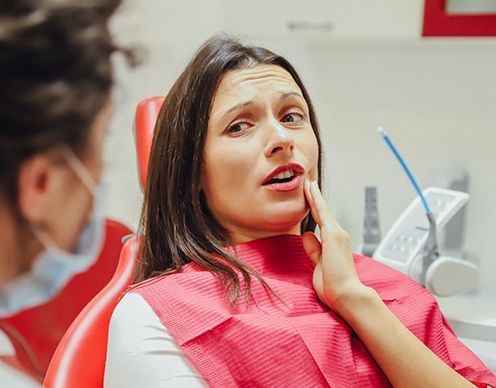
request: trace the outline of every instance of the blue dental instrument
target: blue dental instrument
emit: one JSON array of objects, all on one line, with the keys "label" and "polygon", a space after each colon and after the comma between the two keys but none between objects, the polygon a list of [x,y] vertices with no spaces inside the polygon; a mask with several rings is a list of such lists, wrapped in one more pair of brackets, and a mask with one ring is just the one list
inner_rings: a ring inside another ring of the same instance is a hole
[{"label": "blue dental instrument", "polygon": [[383,127],[378,127],[378,131],[389,147],[401,165],[411,182],[420,198],[425,209],[426,213],[430,213],[430,209],[424,196],[419,187],[417,183],[403,159],[391,141],[386,131]]},{"label": "blue dental instrument", "polygon": [[425,286],[427,269],[440,255],[437,242],[436,221],[434,216],[430,209],[424,196],[408,167],[399,153],[389,138],[388,134],[383,127],[379,127],[378,131],[389,147],[403,168],[415,189],[425,209],[429,224],[429,230],[422,256],[423,257],[422,264],[423,269],[421,275],[420,284]]}]

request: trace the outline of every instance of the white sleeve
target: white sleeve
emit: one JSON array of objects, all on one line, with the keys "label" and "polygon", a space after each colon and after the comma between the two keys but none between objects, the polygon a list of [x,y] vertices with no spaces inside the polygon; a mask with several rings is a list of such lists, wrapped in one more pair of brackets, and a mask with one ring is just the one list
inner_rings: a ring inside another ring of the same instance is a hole
[{"label": "white sleeve", "polygon": [[205,380],[199,374],[152,309],[140,295],[135,293],[128,293],[121,300],[114,311],[110,322],[104,385],[109,388],[117,387],[121,388],[132,387],[176,387],[195,388],[208,386]]}]

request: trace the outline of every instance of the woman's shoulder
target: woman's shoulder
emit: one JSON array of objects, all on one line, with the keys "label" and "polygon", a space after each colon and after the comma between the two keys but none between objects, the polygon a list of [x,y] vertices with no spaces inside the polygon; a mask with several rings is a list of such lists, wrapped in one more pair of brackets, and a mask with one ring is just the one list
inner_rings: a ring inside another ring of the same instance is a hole
[{"label": "woman's shoulder", "polygon": [[142,296],[133,292],[127,292],[117,305],[113,313],[109,329],[108,346],[105,375],[105,386],[112,387],[162,386],[205,387],[205,381],[195,370],[168,330]]},{"label": "woman's shoulder", "polygon": [[147,300],[159,294],[171,297],[179,297],[186,296],[190,293],[200,293],[201,288],[205,286],[209,288],[211,284],[216,283],[216,278],[214,274],[202,268],[195,263],[191,262],[183,266],[179,271],[158,275],[157,277],[148,279],[131,287],[130,291],[139,294]]},{"label": "woman's shoulder", "polygon": [[126,292],[116,305],[112,315],[112,323],[116,322],[120,325],[127,325],[136,326],[151,323],[161,322],[160,321],[153,310],[143,297],[139,294],[134,292]]}]

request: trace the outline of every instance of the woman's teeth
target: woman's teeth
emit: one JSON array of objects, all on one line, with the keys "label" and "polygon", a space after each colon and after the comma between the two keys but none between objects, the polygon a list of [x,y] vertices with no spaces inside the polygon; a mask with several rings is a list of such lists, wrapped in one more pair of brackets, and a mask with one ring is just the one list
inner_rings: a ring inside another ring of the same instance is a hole
[{"label": "woman's teeth", "polygon": [[277,175],[268,181],[266,184],[271,184],[275,183],[288,182],[292,180],[292,179],[296,174],[297,173],[293,170],[289,170],[282,172]]},{"label": "woman's teeth", "polygon": [[278,175],[273,178],[274,179],[281,180],[290,178],[294,176],[295,175],[294,171],[290,170],[289,170],[278,174]]}]

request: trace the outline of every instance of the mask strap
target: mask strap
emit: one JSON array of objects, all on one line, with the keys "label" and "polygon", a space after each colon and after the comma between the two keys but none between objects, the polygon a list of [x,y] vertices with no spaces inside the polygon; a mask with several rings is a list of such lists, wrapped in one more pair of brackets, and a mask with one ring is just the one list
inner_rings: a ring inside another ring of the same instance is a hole
[{"label": "mask strap", "polygon": [[79,178],[83,184],[94,196],[97,191],[98,185],[93,177],[88,170],[81,161],[75,154],[71,148],[66,146],[62,148],[62,152],[65,158],[69,165],[73,170]]},{"label": "mask strap", "polygon": [[31,226],[31,230],[34,235],[41,243],[45,248],[47,250],[51,249],[50,248],[54,249],[58,249],[58,247],[54,241],[49,235],[42,227],[36,226]]}]

